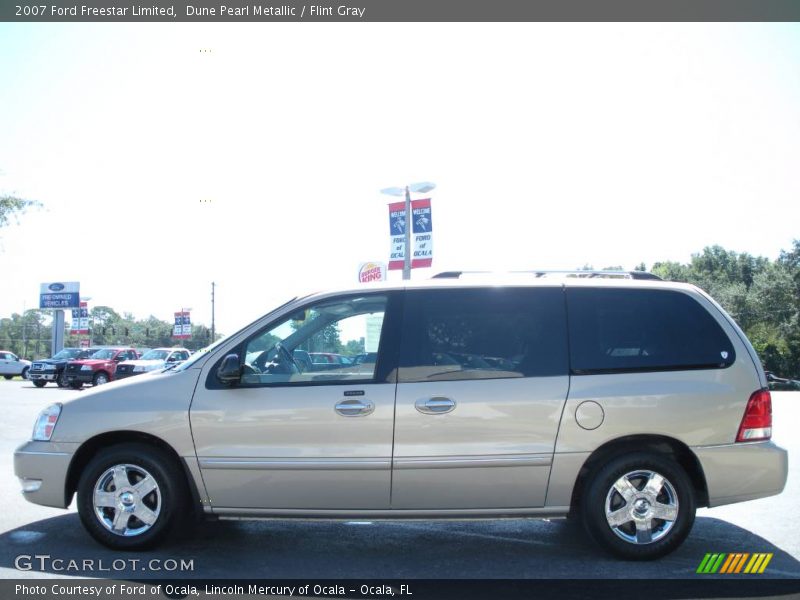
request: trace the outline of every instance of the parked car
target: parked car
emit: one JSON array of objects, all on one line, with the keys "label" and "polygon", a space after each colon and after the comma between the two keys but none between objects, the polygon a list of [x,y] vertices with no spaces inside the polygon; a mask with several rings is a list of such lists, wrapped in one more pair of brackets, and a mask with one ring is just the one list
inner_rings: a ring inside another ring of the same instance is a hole
[{"label": "parked car", "polygon": [[27,379],[29,370],[31,366],[31,362],[27,360],[21,359],[15,354],[9,351],[4,351],[0,350],[0,375],[4,376],[6,379],[10,379],[15,376],[20,375],[23,379]]},{"label": "parked car", "polygon": [[111,347],[98,349],[88,357],[68,362],[65,369],[65,375],[69,386],[75,389],[80,389],[85,383],[97,386],[107,383],[115,378],[117,364],[126,360],[133,360],[139,357],[138,353],[132,348]]},{"label": "parked car", "polygon": [[49,382],[54,382],[60,387],[68,387],[65,368],[67,364],[70,360],[77,360],[85,358],[97,351],[97,348],[64,348],[52,357],[48,359],[40,359],[34,360],[28,373],[28,377],[36,387],[42,388]]},{"label": "parked car", "polygon": [[174,365],[188,359],[190,355],[189,349],[181,348],[156,348],[142,354],[140,358],[132,360],[126,360],[118,364],[116,369],[115,376],[117,380],[151,371],[161,369],[168,365]]},{"label": "parked car", "polygon": [[[338,368],[343,365],[349,365],[353,364],[353,358],[336,353],[328,352],[309,352],[308,355],[313,365],[317,366],[320,369],[327,369]],[[320,367],[320,365],[324,365],[324,367]]]},{"label": "parked car", "polygon": [[[702,290],[690,285],[655,280],[558,277],[466,278],[450,273],[450,279],[389,284],[316,294],[291,301],[170,370],[97,388],[45,409],[36,421],[33,438],[15,451],[15,469],[27,501],[65,509],[76,495],[81,523],[95,539],[113,549],[128,550],[152,547],[193,520],[192,509],[217,518],[413,518],[574,517],[600,546],[625,559],[654,559],[675,550],[691,531],[697,507],[712,507],[780,494],[788,476],[787,452],[772,442],[771,396],[756,352],[734,320]],[[346,343],[361,340],[378,350],[377,360],[326,371],[312,370],[295,360],[295,348],[324,348],[335,325]]]},{"label": "parked car", "polygon": [[765,371],[769,387],[770,390],[779,391],[800,391],[800,381],[786,378],[782,378],[769,371]]}]

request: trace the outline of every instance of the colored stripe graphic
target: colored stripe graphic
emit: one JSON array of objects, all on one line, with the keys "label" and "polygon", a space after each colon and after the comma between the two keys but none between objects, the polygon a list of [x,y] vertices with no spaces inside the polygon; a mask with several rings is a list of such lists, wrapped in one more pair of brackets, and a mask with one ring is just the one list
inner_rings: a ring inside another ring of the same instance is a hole
[{"label": "colored stripe graphic", "polygon": [[737,574],[741,573],[750,574],[762,574],[773,557],[773,553],[707,553],[696,570],[697,574]]},{"label": "colored stripe graphic", "polygon": [[716,573],[726,556],[726,553],[707,553],[697,570],[696,573],[711,574]]}]

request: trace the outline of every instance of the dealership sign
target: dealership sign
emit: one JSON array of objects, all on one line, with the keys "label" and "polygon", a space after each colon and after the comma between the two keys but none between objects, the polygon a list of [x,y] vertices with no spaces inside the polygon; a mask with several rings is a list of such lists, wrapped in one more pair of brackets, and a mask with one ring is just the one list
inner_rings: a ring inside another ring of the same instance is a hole
[{"label": "dealership sign", "polygon": [[80,308],[76,309],[72,308],[72,316],[70,333],[76,335],[84,335],[89,333],[88,318],[88,303],[85,301],[80,301]]},{"label": "dealership sign", "polygon": [[[432,240],[432,212],[430,198],[411,201],[412,223],[411,239],[413,252],[411,263],[411,268],[423,268],[432,266]],[[406,215],[405,202],[397,202],[389,204],[391,246],[388,270],[398,270],[403,269],[405,256]]]},{"label": "dealership sign", "polygon": [[187,311],[174,312],[174,321],[173,338],[186,339],[191,337],[191,329],[190,312]]},{"label": "dealership sign", "polygon": [[358,277],[360,283],[365,283],[378,281],[382,281],[386,279],[386,266],[384,263],[374,262],[365,262],[360,265]]},{"label": "dealership sign", "polygon": [[40,294],[39,309],[55,309],[80,308],[80,286],[79,282],[54,282],[40,284]]}]

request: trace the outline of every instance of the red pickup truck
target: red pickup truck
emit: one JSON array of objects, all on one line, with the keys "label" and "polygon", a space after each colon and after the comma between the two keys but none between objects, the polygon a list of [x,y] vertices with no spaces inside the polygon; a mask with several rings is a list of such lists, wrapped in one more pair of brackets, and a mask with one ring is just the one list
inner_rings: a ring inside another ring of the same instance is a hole
[{"label": "red pickup truck", "polygon": [[114,379],[117,364],[122,361],[139,359],[139,354],[132,348],[111,347],[99,349],[89,357],[81,360],[67,362],[65,373],[68,384],[75,389],[80,389],[84,383],[90,383],[95,386],[104,384]]}]

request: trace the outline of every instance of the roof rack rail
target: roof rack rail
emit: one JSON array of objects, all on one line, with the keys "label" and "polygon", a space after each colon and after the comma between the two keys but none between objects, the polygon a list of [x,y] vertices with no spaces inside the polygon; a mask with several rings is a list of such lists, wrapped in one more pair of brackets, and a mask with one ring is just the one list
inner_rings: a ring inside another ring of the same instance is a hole
[{"label": "roof rack rail", "polygon": [[488,275],[493,274],[529,274],[537,278],[557,276],[583,278],[615,278],[641,280],[663,280],[658,276],[649,272],[639,271],[594,270],[527,270],[525,271],[511,271],[503,272],[481,271],[449,271],[438,273],[431,278],[436,279],[459,279],[462,275],[475,274],[484,274]]}]

